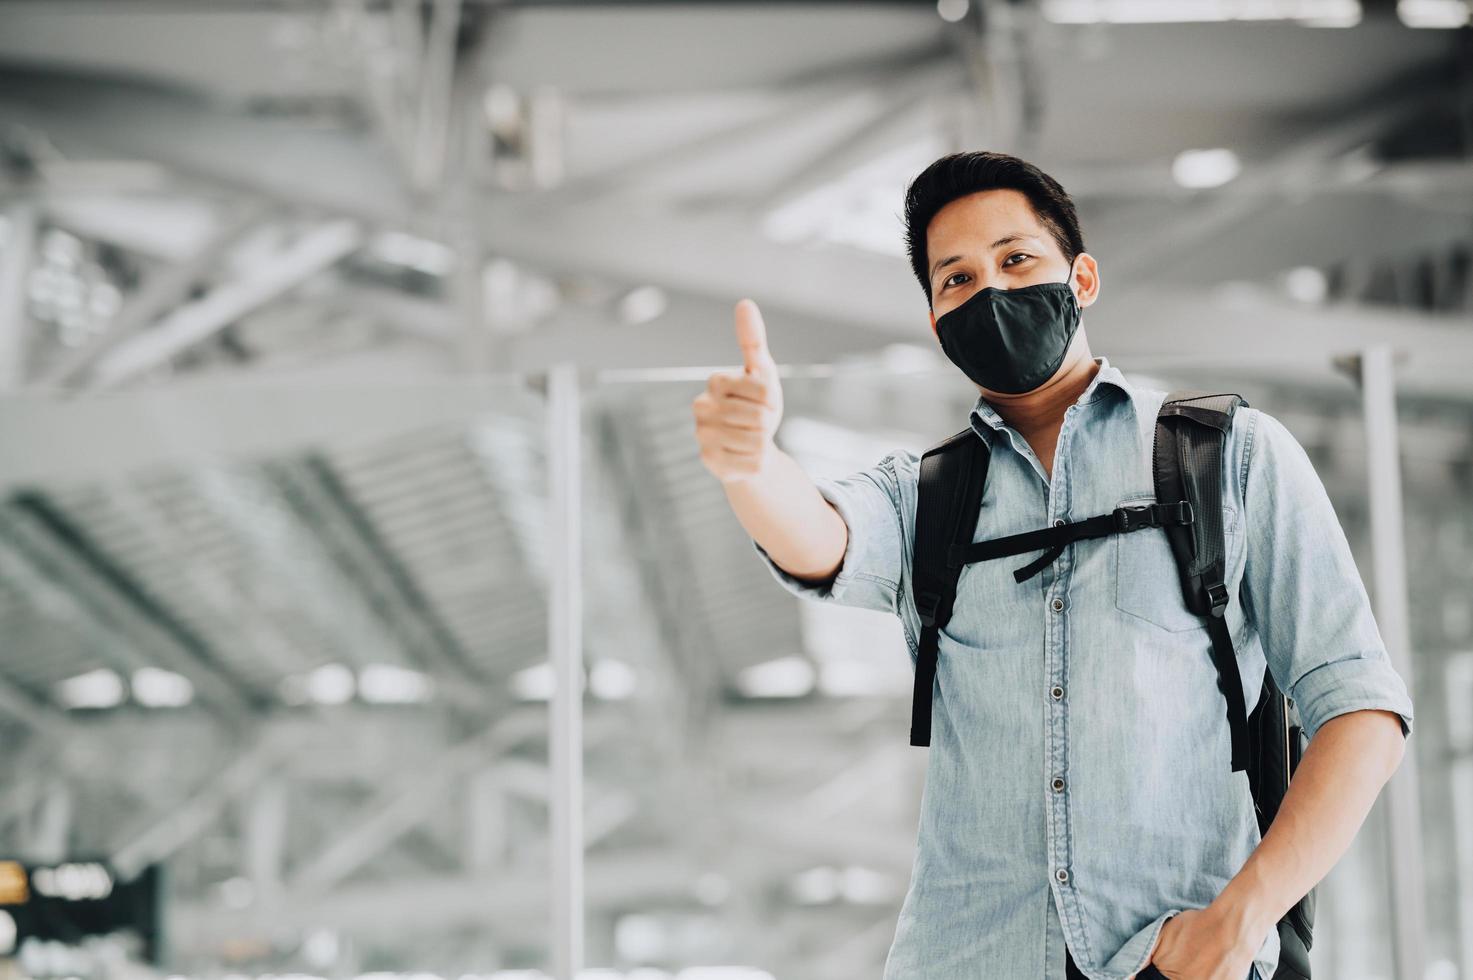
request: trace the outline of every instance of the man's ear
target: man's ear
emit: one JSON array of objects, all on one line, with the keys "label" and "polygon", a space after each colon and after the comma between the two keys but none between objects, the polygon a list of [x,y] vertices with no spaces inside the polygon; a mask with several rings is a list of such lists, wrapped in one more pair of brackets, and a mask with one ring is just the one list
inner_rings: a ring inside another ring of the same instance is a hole
[{"label": "man's ear", "polygon": [[933,334],[939,338],[939,334],[936,325],[936,319],[933,308],[928,313]]}]

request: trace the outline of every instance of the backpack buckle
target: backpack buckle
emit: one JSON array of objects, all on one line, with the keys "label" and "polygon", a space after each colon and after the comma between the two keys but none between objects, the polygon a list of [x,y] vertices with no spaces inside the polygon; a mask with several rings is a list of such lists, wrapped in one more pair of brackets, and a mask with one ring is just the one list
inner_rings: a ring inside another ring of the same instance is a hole
[{"label": "backpack buckle", "polygon": [[1128,532],[1141,528],[1159,526],[1153,509],[1155,505],[1149,504],[1118,507],[1114,512],[1115,522],[1117,530],[1121,532]]},{"label": "backpack buckle", "polygon": [[1189,501],[1184,500],[1167,504],[1155,503],[1123,506],[1116,509],[1113,513],[1117,530],[1127,532],[1142,528],[1152,528],[1163,527],[1168,524],[1177,525],[1188,525],[1194,522],[1194,515]]},{"label": "backpack buckle", "polygon": [[1215,583],[1207,588],[1206,592],[1211,605],[1211,615],[1217,618],[1222,618],[1229,601],[1229,593],[1224,583]]}]

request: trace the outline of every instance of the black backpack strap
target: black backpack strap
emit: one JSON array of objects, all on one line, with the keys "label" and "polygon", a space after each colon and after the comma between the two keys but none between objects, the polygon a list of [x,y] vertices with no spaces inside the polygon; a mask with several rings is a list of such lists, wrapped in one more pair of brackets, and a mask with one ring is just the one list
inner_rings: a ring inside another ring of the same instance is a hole
[{"label": "black backpack strap", "polygon": [[970,542],[977,526],[990,456],[986,443],[970,426],[927,450],[920,460],[911,581],[913,599],[922,625],[916,667],[912,711],[911,746],[928,746],[930,741],[932,699],[939,633],[951,617],[962,563],[952,560],[952,544]]},{"label": "black backpack strap", "polygon": [[[1303,752],[1303,734],[1290,701],[1278,688],[1271,672],[1267,670],[1253,715],[1245,718],[1240,673],[1224,613],[1230,598],[1225,585],[1225,542],[1222,525],[1222,451],[1237,408],[1248,404],[1237,394],[1178,391],[1168,394],[1158,415],[1153,453],[1153,473],[1158,503],[1186,498],[1201,518],[1191,527],[1166,526],[1188,607],[1206,620],[1232,735],[1232,771],[1246,770],[1261,834],[1267,834]],[[1309,980],[1316,892],[1312,889],[1279,920],[1280,956],[1274,980]]]},{"label": "black backpack strap", "polygon": [[1226,700],[1231,739],[1231,770],[1247,770],[1250,756],[1249,733],[1240,673],[1225,615],[1229,597],[1225,582],[1225,547],[1222,502],[1223,449],[1236,407],[1247,403],[1239,395],[1178,391],[1168,394],[1158,412],[1153,449],[1153,473],[1157,503],[1187,500],[1198,519],[1190,524],[1165,526],[1188,608],[1205,618],[1212,643],[1212,653],[1218,674],[1218,686]]},{"label": "black backpack strap", "polygon": [[1190,524],[1194,518],[1189,504],[1184,501],[1172,504],[1124,505],[1109,513],[1085,519],[983,541],[970,543],[954,542],[949,550],[951,562],[958,565],[1040,550],[1045,551],[1038,559],[1014,571],[1015,580],[1021,583],[1039,573],[1059,556],[1067,545],[1076,541],[1174,524]]}]

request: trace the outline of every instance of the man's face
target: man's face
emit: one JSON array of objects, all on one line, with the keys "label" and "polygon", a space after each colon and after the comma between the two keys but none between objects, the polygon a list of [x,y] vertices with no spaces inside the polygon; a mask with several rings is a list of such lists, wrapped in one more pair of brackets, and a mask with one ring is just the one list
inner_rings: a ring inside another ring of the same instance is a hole
[{"label": "man's face", "polygon": [[[936,319],[960,305],[982,287],[1008,289],[1052,281],[1067,281],[1071,266],[1032,209],[1027,197],[1017,190],[999,189],[972,193],[948,203],[932,219],[927,230],[927,262],[932,294],[931,324],[934,333]],[[1093,301],[1093,289],[1082,289],[1093,270],[1093,259],[1083,252],[1075,259],[1080,281],[1074,287],[1082,308]]]}]

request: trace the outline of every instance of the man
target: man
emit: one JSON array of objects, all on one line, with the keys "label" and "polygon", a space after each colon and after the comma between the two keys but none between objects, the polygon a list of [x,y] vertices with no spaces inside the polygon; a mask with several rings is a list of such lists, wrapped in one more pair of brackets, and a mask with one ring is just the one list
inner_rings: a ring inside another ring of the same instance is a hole
[{"label": "man", "polygon": [[[1306,453],[1278,420],[1259,410],[1241,407],[1226,438],[1222,476],[1231,631],[1250,713],[1267,669],[1296,706],[1310,741],[1276,819],[1261,842],[1246,773],[1231,771],[1229,731],[1204,622],[1185,606],[1166,535],[1151,530],[1073,542],[1042,574],[1019,584],[1010,573],[1018,562],[984,561],[962,567],[953,617],[939,636],[931,741],[913,874],[885,967],[885,980],[1125,980],[1133,976],[1196,980],[1268,980],[1278,961],[1277,920],[1338,861],[1403,755],[1413,716],[1407,688],[1391,667],[1342,529]],[[969,424],[990,448],[991,462],[974,541],[982,541],[1094,516],[1154,496],[1150,449],[1162,391],[1136,385],[1088,347],[1081,312],[1100,297],[1100,263],[1085,251],[1073,203],[1053,179],[1017,157],[979,152],[944,156],[918,175],[906,193],[907,244],[941,349],[979,388]],[[848,477],[813,481],[772,440],[783,409],[777,370],[756,305],[745,299],[735,309],[744,369],[714,374],[693,406],[702,461],[718,478],[760,556],[783,587],[802,597],[891,612],[900,618],[915,663],[920,622],[909,591],[919,457],[903,449]]]}]

